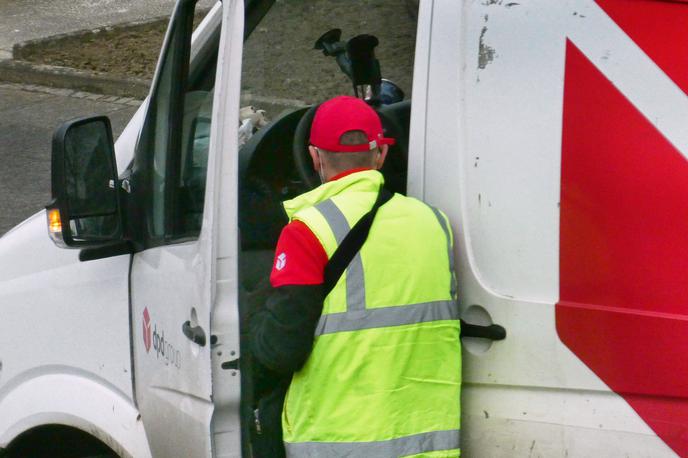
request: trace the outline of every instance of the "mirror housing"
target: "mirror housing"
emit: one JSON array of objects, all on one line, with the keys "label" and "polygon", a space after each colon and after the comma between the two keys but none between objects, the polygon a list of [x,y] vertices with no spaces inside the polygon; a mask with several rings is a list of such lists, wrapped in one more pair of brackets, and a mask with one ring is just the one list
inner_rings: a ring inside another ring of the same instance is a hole
[{"label": "mirror housing", "polygon": [[117,173],[111,124],[108,118],[104,116],[82,118],[69,121],[60,126],[54,133],[52,145],[52,201],[46,208],[50,238],[60,247],[83,248],[99,247],[123,242],[123,227],[120,189]]}]

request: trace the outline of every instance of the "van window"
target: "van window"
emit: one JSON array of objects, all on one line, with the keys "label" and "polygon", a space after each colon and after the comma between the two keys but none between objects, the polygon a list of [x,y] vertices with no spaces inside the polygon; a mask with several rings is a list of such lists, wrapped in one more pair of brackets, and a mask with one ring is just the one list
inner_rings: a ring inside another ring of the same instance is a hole
[{"label": "van window", "polygon": [[197,237],[201,229],[215,74],[220,27],[192,58],[190,45],[192,32],[207,11],[207,1],[196,3],[180,2],[169,30],[167,44],[158,74],[147,117],[138,147],[135,166],[145,190],[140,190],[143,202],[145,227],[142,228],[148,247]]}]

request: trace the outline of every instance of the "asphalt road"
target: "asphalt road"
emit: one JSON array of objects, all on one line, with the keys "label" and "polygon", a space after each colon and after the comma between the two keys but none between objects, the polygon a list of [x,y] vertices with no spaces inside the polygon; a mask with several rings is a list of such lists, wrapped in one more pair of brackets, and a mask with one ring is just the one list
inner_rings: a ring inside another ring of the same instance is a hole
[{"label": "asphalt road", "polygon": [[119,135],[136,109],[136,101],[117,99],[111,97],[65,91],[0,84],[0,236],[25,219],[40,210],[50,199],[50,175],[51,139],[54,131],[62,122],[77,117],[103,114],[109,116],[112,122],[115,138]]}]

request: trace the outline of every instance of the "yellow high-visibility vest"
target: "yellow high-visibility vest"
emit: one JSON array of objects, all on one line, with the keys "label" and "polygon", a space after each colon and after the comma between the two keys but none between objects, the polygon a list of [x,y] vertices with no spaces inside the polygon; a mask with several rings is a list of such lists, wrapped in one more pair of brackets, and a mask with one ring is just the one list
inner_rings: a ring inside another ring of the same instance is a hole
[{"label": "yellow high-visibility vest", "polygon": [[[417,200],[397,194],[378,211],[366,242],[325,300],[321,317],[317,326],[313,350],[305,365],[292,379],[283,410],[283,436],[288,456],[320,458],[337,457],[459,457],[461,363],[460,330],[453,265],[453,238],[447,218],[439,211]],[[330,258],[350,229],[373,205],[384,179],[379,172],[370,170],[355,173],[325,184],[284,204],[290,219],[304,222],[318,239]]]}]

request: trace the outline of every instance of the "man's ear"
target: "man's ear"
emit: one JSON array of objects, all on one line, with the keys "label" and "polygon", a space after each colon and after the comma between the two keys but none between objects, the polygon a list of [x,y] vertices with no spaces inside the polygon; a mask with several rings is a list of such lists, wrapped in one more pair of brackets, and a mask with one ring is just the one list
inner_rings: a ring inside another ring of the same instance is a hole
[{"label": "man's ear", "polygon": [[315,171],[319,173],[321,165],[321,160],[319,155],[315,147],[311,145],[308,148],[308,150],[313,162],[313,166]]},{"label": "man's ear", "polygon": [[375,165],[377,170],[381,169],[385,161],[388,150],[388,145],[381,145],[379,149],[379,151],[375,160]]}]

